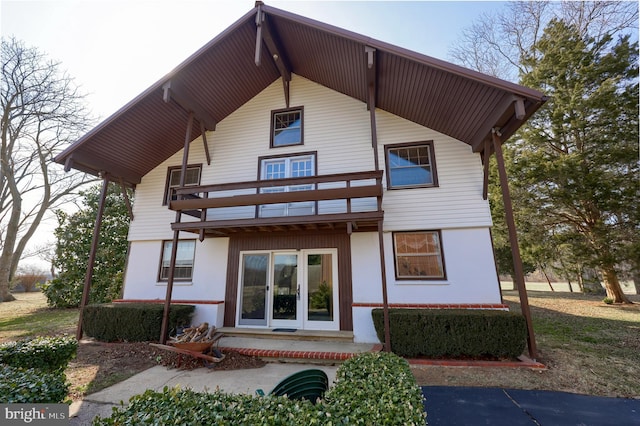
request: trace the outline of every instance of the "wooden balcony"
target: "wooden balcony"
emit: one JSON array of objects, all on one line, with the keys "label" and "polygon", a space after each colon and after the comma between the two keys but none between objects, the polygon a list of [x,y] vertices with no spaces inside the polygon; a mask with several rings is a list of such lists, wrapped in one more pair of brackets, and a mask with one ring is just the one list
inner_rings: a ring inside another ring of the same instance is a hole
[{"label": "wooden balcony", "polygon": [[176,190],[176,200],[170,202],[169,209],[183,212],[182,221],[172,224],[172,229],[200,234],[201,239],[207,236],[226,236],[240,232],[292,232],[343,229],[347,232],[377,230],[378,222],[383,219],[382,202],[382,171],[361,172],[305,177],[183,187]]}]

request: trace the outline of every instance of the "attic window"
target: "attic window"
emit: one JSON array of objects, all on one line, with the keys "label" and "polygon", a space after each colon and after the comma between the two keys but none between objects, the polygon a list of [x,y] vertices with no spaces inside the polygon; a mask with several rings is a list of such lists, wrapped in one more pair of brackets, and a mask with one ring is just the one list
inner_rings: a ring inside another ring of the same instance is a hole
[{"label": "attic window", "polygon": [[386,147],[386,159],[388,186],[390,189],[422,187],[438,186],[433,141],[426,141],[417,143],[390,145]]},{"label": "attic window", "polygon": [[[181,166],[176,167],[172,167],[168,169],[167,181],[165,189],[163,205],[168,205],[170,201],[178,199],[177,198],[174,190],[180,186]],[[185,186],[194,186],[200,184],[200,180],[202,165],[189,165],[187,167],[185,179]]]},{"label": "attic window", "polygon": [[276,147],[298,145],[303,145],[303,110],[300,106],[299,108],[272,111],[271,130],[271,136],[270,147]]}]

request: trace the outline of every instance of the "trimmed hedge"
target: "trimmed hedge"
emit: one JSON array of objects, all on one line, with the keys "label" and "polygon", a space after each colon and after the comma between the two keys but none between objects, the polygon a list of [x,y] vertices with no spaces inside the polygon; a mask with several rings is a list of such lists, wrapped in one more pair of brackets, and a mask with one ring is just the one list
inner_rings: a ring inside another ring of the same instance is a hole
[{"label": "trimmed hedge", "polygon": [[69,337],[39,337],[30,339],[0,344],[0,403],[60,403],[65,400],[68,392],[68,386],[64,372],[70,360],[75,357],[78,344],[75,338]]},{"label": "trimmed hedge", "polygon": [[36,368],[45,371],[65,370],[70,360],[76,356],[78,344],[75,338],[71,337],[38,337],[36,338],[0,344],[0,364],[5,364],[13,367],[26,368]]},{"label": "trimmed hedge", "polygon": [[426,414],[424,410],[423,397],[421,390],[416,383],[407,361],[392,353],[366,353],[345,361],[337,371],[334,386],[327,391],[324,398],[324,404],[330,408],[331,416],[339,424],[386,425],[390,424],[407,425],[424,425]]},{"label": "trimmed hedge", "polygon": [[6,365],[0,365],[0,403],[62,403],[66,399],[68,392],[68,386],[64,372],[60,370],[48,372],[38,369],[27,369],[14,367]]},{"label": "trimmed hedge", "polygon": [[[82,328],[86,334],[100,341],[112,342],[117,341],[139,342],[152,341],[158,341],[161,333],[161,328],[164,304],[134,303],[111,303],[109,304],[95,304],[84,306]],[[170,305],[168,334],[178,326],[190,324],[191,317],[195,309],[194,305]]]},{"label": "trimmed hedge", "polygon": [[425,415],[421,390],[416,384],[406,361],[393,354],[364,354],[345,362],[338,370],[335,385],[326,392],[325,398],[314,405],[305,400],[293,401],[283,397],[269,395],[262,397],[238,394],[226,394],[217,390],[212,393],[200,393],[189,390],[163,388],[162,392],[149,391],[131,398],[128,406],[114,410],[110,418],[94,418],[94,425],[203,424],[262,425],[341,425],[352,424],[361,425],[384,424],[409,425],[425,425]]},{"label": "trimmed hedge", "polygon": [[[527,332],[524,317],[520,314],[505,311],[491,310],[479,310],[449,309],[445,310],[427,309],[389,309],[391,347],[393,352],[404,357],[415,357],[420,356],[434,358],[446,357],[451,358],[482,357],[515,358],[521,355],[525,349]],[[383,309],[373,309],[372,315],[375,328],[379,339],[384,343]]]}]

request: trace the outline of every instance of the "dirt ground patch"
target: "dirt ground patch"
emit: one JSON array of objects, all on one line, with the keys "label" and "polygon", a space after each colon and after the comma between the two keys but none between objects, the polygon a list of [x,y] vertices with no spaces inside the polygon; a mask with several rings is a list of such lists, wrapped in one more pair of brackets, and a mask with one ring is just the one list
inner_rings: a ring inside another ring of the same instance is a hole
[{"label": "dirt ground patch", "polygon": [[[81,399],[84,395],[96,392],[156,365],[163,365],[169,368],[178,368],[187,370],[204,367],[204,361],[190,357],[184,355],[178,363],[178,354],[155,348],[146,343],[108,343],[89,340],[82,340],[79,345],[77,357],[71,361],[66,371],[67,377],[70,384],[70,395],[74,400]],[[245,356],[238,353],[225,351],[225,358],[213,367],[218,370],[228,370],[254,368],[262,367],[266,363],[258,358]]]}]

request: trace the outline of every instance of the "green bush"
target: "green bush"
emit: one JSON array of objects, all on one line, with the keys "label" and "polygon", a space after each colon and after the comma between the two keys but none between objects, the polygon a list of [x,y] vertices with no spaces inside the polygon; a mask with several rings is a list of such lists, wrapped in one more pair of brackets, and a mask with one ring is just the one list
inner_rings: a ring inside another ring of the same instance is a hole
[{"label": "green bush", "polygon": [[0,364],[5,364],[13,367],[26,368],[35,368],[47,371],[64,370],[67,366],[70,360],[76,356],[78,344],[75,338],[71,337],[38,337],[19,341],[0,344]]},{"label": "green bush", "polygon": [[[127,341],[131,342],[148,341],[158,341],[161,333],[161,328],[164,304],[134,303],[115,303],[111,304],[88,305],[84,308],[82,325],[85,333],[89,336],[101,341]],[[192,305],[171,305],[170,309],[168,333],[179,325],[188,325],[196,307]]]},{"label": "green bush", "polygon": [[[389,309],[391,347],[393,352],[404,357],[415,357],[420,356],[436,358],[446,357],[451,358],[484,357],[507,358],[515,358],[521,355],[526,345],[526,324],[523,315],[510,312],[493,310],[449,309],[445,310],[427,309]],[[384,342],[383,309],[373,309],[372,315],[377,334],[380,340]]]},{"label": "green bush", "polygon": [[425,424],[425,416],[420,388],[416,385],[407,363],[393,354],[365,354],[347,361],[338,369],[335,386],[326,393],[325,398],[314,405],[307,401],[293,401],[284,397],[270,396],[260,397],[238,394],[227,394],[217,391],[210,393],[200,393],[189,390],[163,388],[162,392],[148,391],[131,399],[128,406],[114,410],[110,418],[95,418],[93,425],[196,424],[269,425],[334,425],[357,424],[361,425],[384,424],[406,425]]},{"label": "green bush", "polygon": [[411,425],[425,425],[425,415],[421,390],[416,383],[407,361],[391,353],[366,353],[348,360],[338,369],[334,386],[325,394],[324,403],[330,408],[331,416],[337,424],[350,424],[377,425],[388,424]]},{"label": "green bush", "polygon": [[0,365],[0,403],[62,403],[66,398],[68,391],[68,386],[66,382],[66,377],[62,370],[47,372],[37,369],[28,369],[18,368],[6,365]]}]

